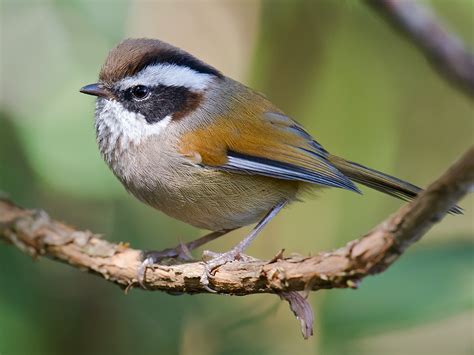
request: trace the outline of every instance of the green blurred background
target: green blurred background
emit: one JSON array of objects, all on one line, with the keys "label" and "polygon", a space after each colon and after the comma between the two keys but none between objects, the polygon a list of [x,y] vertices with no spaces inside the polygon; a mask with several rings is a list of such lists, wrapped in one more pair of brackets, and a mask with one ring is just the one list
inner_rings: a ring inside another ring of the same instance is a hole
[{"label": "green blurred background", "polygon": [[[22,206],[43,208],[54,217],[81,228],[104,234],[109,241],[129,241],[135,248],[158,249],[175,245],[178,237],[188,241],[204,233],[146,207],[127,194],[102,161],[96,147],[93,125],[94,99],[77,93],[80,87],[94,81],[109,49],[125,37],[156,37],[182,47],[231,76],[267,94],[281,108],[301,122],[329,151],[425,186],[433,180],[474,141],[473,102],[438,76],[416,49],[360,1],[131,1],[1,0],[0,189]],[[35,262],[14,248],[0,243],[0,354],[307,354],[473,354],[473,309],[473,196],[460,203],[466,210],[465,216],[448,216],[385,273],[365,280],[358,291],[342,290],[320,291],[309,296],[316,312],[315,337],[303,342],[297,321],[277,296],[222,297],[210,295],[178,296],[134,290],[127,296],[117,287],[98,278],[45,258]],[[398,201],[364,188],[364,197],[334,189],[308,202],[293,205],[276,218],[250,248],[249,254],[269,258],[281,248],[303,254],[336,247],[365,232],[401,205]],[[474,47],[473,2],[469,0],[428,2],[455,32],[470,46]],[[220,251],[231,247],[247,232],[246,228],[210,245],[210,249]]]}]

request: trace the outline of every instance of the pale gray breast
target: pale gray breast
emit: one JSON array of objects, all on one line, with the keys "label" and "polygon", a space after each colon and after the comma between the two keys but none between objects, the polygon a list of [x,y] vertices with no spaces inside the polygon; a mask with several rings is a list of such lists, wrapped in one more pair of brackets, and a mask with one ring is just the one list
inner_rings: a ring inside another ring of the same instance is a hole
[{"label": "pale gray breast", "polygon": [[166,134],[156,136],[150,136],[139,148],[134,148],[124,156],[127,161],[126,173],[121,179],[126,189],[142,201],[172,217],[200,228],[215,230],[234,228],[250,224],[256,222],[271,209],[274,205],[283,200],[293,200],[297,191],[297,185],[283,188],[282,182],[275,179],[259,176],[254,176],[243,174],[234,174],[207,168],[193,162],[177,153],[176,137]]}]

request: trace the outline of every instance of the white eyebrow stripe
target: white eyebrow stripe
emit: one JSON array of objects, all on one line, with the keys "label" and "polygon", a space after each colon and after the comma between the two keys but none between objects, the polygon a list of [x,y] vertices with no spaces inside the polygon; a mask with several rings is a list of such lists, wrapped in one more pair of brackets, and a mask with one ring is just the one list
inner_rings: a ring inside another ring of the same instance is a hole
[{"label": "white eyebrow stripe", "polygon": [[119,89],[124,90],[136,85],[155,86],[159,85],[172,86],[181,86],[198,91],[201,91],[207,88],[214,76],[210,74],[200,73],[186,66],[182,66],[174,64],[162,64],[152,65],[147,67],[134,76],[122,79],[118,83]]}]

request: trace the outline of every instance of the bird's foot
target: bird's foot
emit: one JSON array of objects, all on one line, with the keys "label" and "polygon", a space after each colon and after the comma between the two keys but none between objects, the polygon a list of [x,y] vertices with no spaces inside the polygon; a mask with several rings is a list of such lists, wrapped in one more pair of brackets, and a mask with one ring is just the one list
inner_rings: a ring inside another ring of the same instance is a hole
[{"label": "bird's foot", "polygon": [[207,250],[203,251],[204,272],[201,276],[200,281],[206,290],[213,293],[216,293],[216,291],[210,287],[209,279],[214,276],[216,269],[223,265],[236,261],[251,261],[256,259],[244,254],[242,254],[240,248],[234,248],[229,251],[224,253],[217,253]]},{"label": "bird's foot", "polygon": [[176,259],[186,261],[190,261],[194,260],[190,250],[186,244],[182,243],[173,248],[169,248],[158,251],[148,251],[144,253],[144,259],[149,257],[153,258],[154,262],[157,263],[167,259]]},{"label": "bird's foot", "polygon": [[143,260],[137,271],[137,280],[142,288],[146,289],[145,282],[146,284],[146,274],[147,270],[155,265],[159,264],[165,260],[176,259],[174,260],[190,261],[194,260],[192,255],[186,244],[181,243],[174,248],[169,248],[159,251],[148,251],[143,253]]},{"label": "bird's foot", "polygon": [[242,241],[237,244],[234,248],[227,252],[222,254],[218,254],[207,251],[204,252],[203,259],[206,260],[206,257],[211,256],[210,260],[204,262],[205,270],[200,279],[201,284],[208,292],[218,292],[209,287],[209,280],[212,275],[213,271],[224,264],[238,260],[245,261],[257,260],[243,254],[243,252],[256,237],[266,224],[288,203],[285,199],[273,207],[267,214]]}]

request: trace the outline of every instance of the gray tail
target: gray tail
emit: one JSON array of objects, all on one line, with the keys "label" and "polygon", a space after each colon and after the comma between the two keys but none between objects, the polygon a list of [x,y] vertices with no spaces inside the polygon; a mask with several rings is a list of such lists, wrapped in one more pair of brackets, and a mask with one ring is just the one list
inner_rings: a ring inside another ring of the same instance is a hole
[{"label": "gray tail", "polygon": [[[422,189],[412,184],[402,180],[375,170],[353,162],[347,161],[341,158],[332,155],[329,159],[333,165],[353,181],[384,193],[406,201],[410,201],[416,197],[422,190]],[[452,214],[462,214],[463,210],[459,206],[455,206],[448,212]]]}]

